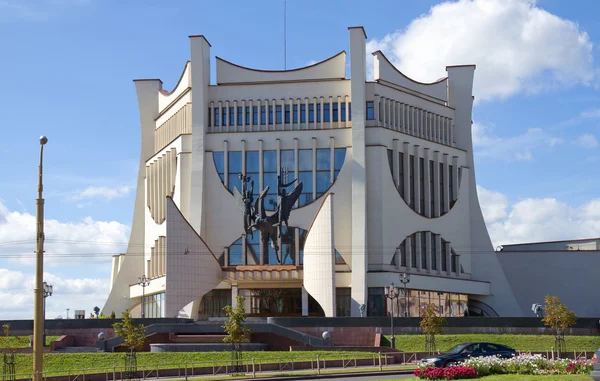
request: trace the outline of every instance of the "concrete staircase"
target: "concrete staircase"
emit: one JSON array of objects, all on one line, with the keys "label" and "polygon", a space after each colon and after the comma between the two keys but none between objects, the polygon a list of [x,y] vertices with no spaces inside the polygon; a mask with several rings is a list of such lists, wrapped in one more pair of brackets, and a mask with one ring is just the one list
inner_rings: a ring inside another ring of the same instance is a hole
[{"label": "concrete staircase", "polygon": [[101,352],[101,350],[96,347],[64,347],[66,348],[56,350],[52,353],[90,353]]}]

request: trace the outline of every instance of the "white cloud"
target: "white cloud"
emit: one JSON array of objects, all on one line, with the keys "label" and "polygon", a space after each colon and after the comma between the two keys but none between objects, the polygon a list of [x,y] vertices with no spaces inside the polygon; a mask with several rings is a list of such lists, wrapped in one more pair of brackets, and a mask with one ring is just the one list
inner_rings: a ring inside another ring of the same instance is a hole
[{"label": "white cloud", "polygon": [[107,201],[110,201],[114,199],[124,197],[130,194],[133,188],[129,186],[109,187],[98,187],[92,186],[86,188],[82,191],[76,195],[72,196],[72,200],[76,201],[88,199],[103,199]]},{"label": "white cloud", "polygon": [[[108,222],[102,221],[95,221],[90,216],[81,221],[75,222],[63,222],[53,219],[45,219],[46,252],[45,257],[46,263],[51,266],[59,263],[70,264],[84,261],[88,263],[91,261],[108,263],[111,259],[111,254],[118,254],[125,251],[130,229],[125,225],[115,221]],[[32,264],[34,257],[36,229],[35,216],[25,212],[9,211],[0,199],[0,243],[1,251],[0,258],[8,258],[14,262]]]},{"label": "white cloud", "polygon": [[46,21],[57,14],[62,12],[66,9],[89,5],[91,0],[0,0],[0,21]]},{"label": "white cloud", "polygon": [[517,202],[511,205],[506,197],[500,193],[491,191],[478,186],[478,194],[486,224],[492,240],[494,247],[504,244],[597,237],[600,230],[600,199],[595,199],[574,208],[554,198],[528,198]]},{"label": "white cloud", "polygon": [[[66,318],[66,309],[70,308],[72,314],[75,309],[86,309],[87,316],[92,311],[94,306],[102,307],[107,297],[110,285],[109,279],[95,278],[63,278],[50,273],[44,273],[44,280],[53,286],[53,294],[46,299],[46,315],[48,319],[53,319],[60,315]],[[34,275],[0,268],[0,304],[2,308],[0,312],[0,319],[22,319],[31,318],[33,309],[33,301]],[[10,277],[11,282],[2,280],[7,273]]]},{"label": "white cloud", "polygon": [[472,139],[474,148],[474,152],[478,157],[504,161],[529,161],[533,160],[533,150],[543,148],[552,148],[562,141],[558,138],[550,135],[540,128],[530,128],[523,133],[518,135],[507,137],[500,137],[495,135],[491,126],[475,122],[472,126]]},{"label": "white cloud", "polygon": [[595,135],[587,134],[583,134],[578,137],[575,141],[575,143],[583,147],[588,149],[592,149],[598,147],[598,142],[594,136]]},{"label": "white cloud", "polygon": [[[426,14],[412,21],[407,28],[368,42],[367,54],[370,61],[370,53],[380,49],[399,69],[419,81],[432,81],[446,75],[445,67],[449,65],[477,64],[474,88],[476,99],[504,98],[521,91],[537,91],[557,85],[592,84],[595,73],[592,53],[593,45],[587,33],[580,31],[576,23],[556,16],[536,6],[534,0],[461,0],[452,2],[445,2],[435,6]],[[545,74],[550,74],[550,80],[542,78]]]}]

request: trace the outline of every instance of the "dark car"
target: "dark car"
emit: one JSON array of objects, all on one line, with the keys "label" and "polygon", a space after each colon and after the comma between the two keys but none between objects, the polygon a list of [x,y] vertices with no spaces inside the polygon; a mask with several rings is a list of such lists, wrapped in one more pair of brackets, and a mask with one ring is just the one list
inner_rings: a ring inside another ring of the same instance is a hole
[{"label": "dark car", "polygon": [[473,357],[483,357],[494,356],[507,359],[513,357],[517,354],[514,349],[503,345],[483,342],[474,342],[468,343],[459,344],[446,351],[439,354],[440,355],[426,357],[421,360],[421,365],[428,365],[436,367],[446,367],[454,365]]}]

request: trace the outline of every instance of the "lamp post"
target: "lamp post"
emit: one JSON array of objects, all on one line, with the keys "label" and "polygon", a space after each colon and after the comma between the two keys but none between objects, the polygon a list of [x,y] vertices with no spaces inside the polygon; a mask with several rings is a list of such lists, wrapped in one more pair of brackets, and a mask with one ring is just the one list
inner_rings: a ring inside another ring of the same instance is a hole
[{"label": "lamp post", "polygon": [[392,282],[389,287],[385,287],[385,290],[386,298],[390,299],[391,307],[390,311],[391,333],[391,347],[395,349],[395,343],[394,326],[393,322],[394,314],[394,300],[398,298],[398,289],[394,283]]},{"label": "lamp post", "polygon": [[70,308],[68,308],[66,309],[67,313],[67,317],[65,318],[69,319],[69,314]]},{"label": "lamp post", "polygon": [[[52,296],[53,290],[53,286],[45,282],[43,282],[43,292],[44,292],[43,296],[44,300],[43,307],[43,316],[45,322],[46,316],[46,298],[50,296]],[[44,347],[46,344],[46,337],[45,324],[44,326],[43,343]]]},{"label": "lamp post", "polygon": [[36,200],[36,272],[34,292],[34,319],[33,342],[33,381],[41,381],[43,372],[43,335],[44,329],[43,310],[43,302],[44,298],[43,287],[43,267],[44,245],[44,200],[42,196],[43,190],[43,183],[42,179],[43,169],[43,150],[44,146],[48,141],[47,137],[41,135],[40,140],[40,154],[38,176],[38,197]]},{"label": "lamp post", "polygon": [[410,274],[409,274],[405,272],[401,274],[400,279],[400,280],[404,287],[404,297],[405,301],[404,306],[405,306],[404,315],[406,317],[410,316],[409,315],[407,300],[407,285],[410,281]]},{"label": "lamp post", "polygon": [[144,306],[145,292],[145,287],[149,285],[150,281],[144,274],[140,277],[138,277],[138,282],[137,284],[141,286],[143,291],[142,293],[141,312],[141,317],[145,319],[145,310]]}]

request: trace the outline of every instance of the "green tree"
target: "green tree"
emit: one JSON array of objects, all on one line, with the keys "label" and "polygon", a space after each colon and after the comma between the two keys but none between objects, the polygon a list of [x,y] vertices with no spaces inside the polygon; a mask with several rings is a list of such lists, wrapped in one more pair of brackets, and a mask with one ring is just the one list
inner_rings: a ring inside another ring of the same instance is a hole
[{"label": "green tree", "polygon": [[134,324],[133,320],[130,316],[129,310],[127,310],[122,313],[122,321],[112,325],[115,331],[115,335],[123,338],[125,346],[129,348],[131,353],[141,350],[143,347],[146,339],[145,330],[145,326],[142,324]]},{"label": "green tree", "polygon": [[560,301],[560,299],[556,296],[547,295],[545,298],[545,303],[544,316],[542,320],[545,326],[549,328],[554,332],[555,338],[555,346],[559,358],[566,349],[566,346],[564,336],[567,330],[577,322],[577,316],[573,311],[568,309],[566,305]]},{"label": "green tree", "polygon": [[427,303],[422,305],[420,309],[420,318],[421,316],[420,326],[423,332],[426,336],[426,352],[432,353],[436,350],[435,343],[435,336],[441,334],[443,328],[446,324],[446,319],[438,315],[438,310],[437,306],[431,303]]},{"label": "green tree", "polygon": [[236,299],[236,303],[235,307],[229,306],[225,306],[224,309],[229,319],[223,327],[228,335],[222,340],[226,343],[232,343],[232,374],[242,373],[241,359],[242,361],[242,353],[240,349],[240,344],[244,342],[248,342],[251,331],[243,325],[246,319],[246,314],[244,308],[244,297],[238,296]]},{"label": "green tree", "polygon": [[114,319],[116,318],[116,314],[115,311],[112,311],[110,315],[110,319]]}]

